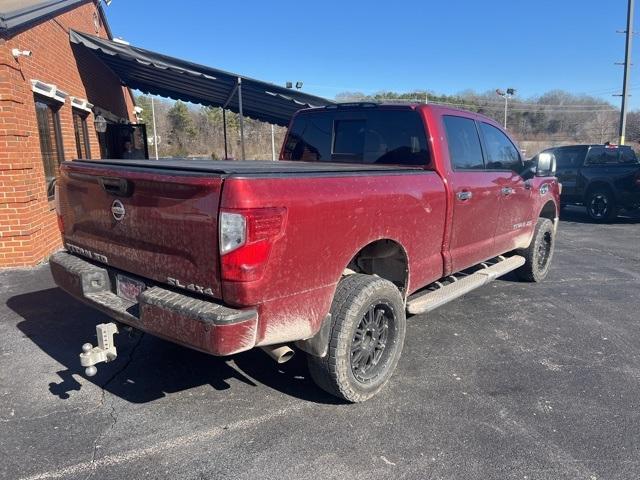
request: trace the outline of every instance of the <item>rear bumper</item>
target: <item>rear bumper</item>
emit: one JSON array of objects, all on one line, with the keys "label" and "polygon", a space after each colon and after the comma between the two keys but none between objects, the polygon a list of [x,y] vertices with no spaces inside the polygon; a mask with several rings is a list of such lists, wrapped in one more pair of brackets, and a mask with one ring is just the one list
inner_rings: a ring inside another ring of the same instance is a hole
[{"label": "rear bumper", "polygon": [[59,252],[51,256],[49,262],[53,277],[57,285],[71,295],[101,311],[122,323],[185,346],[214,355],[228,355],[249,349],[255,346],[258,320],[257,310],[239,310],[166,289],[158,286],[150,286],[139,296],[137,304],[116,296],[114,282],[115,270],[99,266],[67,252]]}]

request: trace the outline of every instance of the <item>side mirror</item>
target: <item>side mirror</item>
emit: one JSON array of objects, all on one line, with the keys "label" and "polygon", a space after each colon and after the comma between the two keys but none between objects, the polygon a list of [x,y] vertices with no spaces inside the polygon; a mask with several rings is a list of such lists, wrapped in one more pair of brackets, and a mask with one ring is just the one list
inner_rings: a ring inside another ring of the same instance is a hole
[{"label": "side mirror", "polygon": [[543,152],[537,155],[537,159],[535,167],[535,176],[554,176],[556,171],[556,162],[555,155],[547,152]]},{"label": "side mirror", "polygon": [[524,180],[529,180],[536,175],[536,168],[537,162],[536,158],[529,160],[524,161],[524,165],[521,173],[520,174]]}]

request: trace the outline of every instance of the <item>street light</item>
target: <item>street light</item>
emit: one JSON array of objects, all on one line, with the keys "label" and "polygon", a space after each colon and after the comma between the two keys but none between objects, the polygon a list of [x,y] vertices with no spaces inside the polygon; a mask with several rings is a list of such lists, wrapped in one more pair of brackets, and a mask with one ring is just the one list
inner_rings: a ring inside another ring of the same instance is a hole
[{"label": "street light", "polygon": [[508,88],[504,91],[500,89],[496,89],[496,94],[504,98],[505,99],[504,122],[504,127],[506,130],[507,126],[507,120],[508,104],[508,100],[514,96],[516,92],[517,91],[513,88]]}]

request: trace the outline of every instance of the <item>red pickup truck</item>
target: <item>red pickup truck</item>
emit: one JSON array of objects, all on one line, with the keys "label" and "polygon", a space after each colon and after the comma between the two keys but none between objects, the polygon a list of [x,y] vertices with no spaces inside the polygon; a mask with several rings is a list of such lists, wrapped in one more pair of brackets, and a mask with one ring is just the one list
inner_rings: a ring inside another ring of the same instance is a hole
[{"label": "red pickup truck", "polygon": [[[114,318],[118,322],[212,355],[230,355],[259,346],[281,363],[292,356],[294,347],[307,353],[311,376],[324,390],[352,402],[364,401],[378,392],[389,379],[400,357],[406,328],[406,314],[425,313],[511,270],[526,281],[540,281],[547,275],[554,248],[560,187],[554,175],[554,158],[549,153],[538,157],[536,165],[526,165],[512,140],[494,121],[479,114],[433,105],[347,104],[299,111],[292,121],[278,161],[134,160],[73,161],[62,163],[57,188],[58,218],[66,249],[51,256],[50,265],[55,281],[62,289]],[[81,362],[92,375],[98,362],[115,359],[112,324],[98,325],[98,346],[84,344]]]}]

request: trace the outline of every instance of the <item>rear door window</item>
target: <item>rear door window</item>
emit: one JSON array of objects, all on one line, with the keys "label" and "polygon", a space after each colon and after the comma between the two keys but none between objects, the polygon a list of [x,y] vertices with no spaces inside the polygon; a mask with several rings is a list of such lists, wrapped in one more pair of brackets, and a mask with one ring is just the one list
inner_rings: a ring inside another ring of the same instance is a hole
[{"label": "rear door window", "polygon": [[557,168],[563,169],[578,168],[582,165],[585,155],[585,147],[569,147],[567,148],[559,148],[555,150],[549,150],[548,152],[554,154],[557,162]]},{"label": "rear door window", "polygon": [[427,166],[431,162],[424,127],[418,112],[407,109],[380,109],[373,106],[361,109],[323,110],[300,113],[294,121],[283,150],[283,159],[298,161],[356,163]]},{"label": "rear door window", "polygon": [[519,152],[509,138],[499,129],[487,123],[480,122],[480,128],[483,135],[486,150],[485,154],[486,168],[490,170],[509,170],[517,172],[522,171],[522,163]]},{"label": "rear door window", "polygon": [[483,170],[484,166],[482,150],[475,120],[463,117],[450,115],[443,116],[450,159],[452,167],[456,170]]}]

